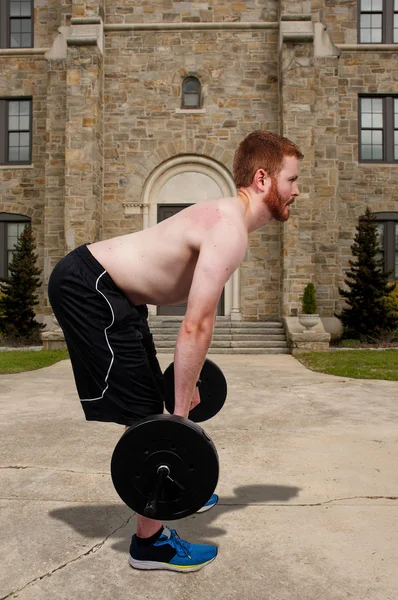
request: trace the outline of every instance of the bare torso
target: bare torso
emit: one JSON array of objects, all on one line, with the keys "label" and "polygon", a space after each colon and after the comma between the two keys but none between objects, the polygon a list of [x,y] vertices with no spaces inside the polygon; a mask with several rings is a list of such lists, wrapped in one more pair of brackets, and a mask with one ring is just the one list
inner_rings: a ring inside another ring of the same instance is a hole
[{"label": "bare torso", "polygon": [[235,269],[243,257],[247,247],[247,229],[245,225],[245,207],[238,198],[224,198],[216,200],[200,202],[183,210],[153,227],[134,233],[91,244],[89,250],[134,304],[174,305],[187,301],[199,256],[203,247],[207,248],[206,252],[209,257],[209,247],[214,248],[214,258],[223,248],[223,237],[229,248],[236,246],[236,260],[232,259],[228,265]]}]

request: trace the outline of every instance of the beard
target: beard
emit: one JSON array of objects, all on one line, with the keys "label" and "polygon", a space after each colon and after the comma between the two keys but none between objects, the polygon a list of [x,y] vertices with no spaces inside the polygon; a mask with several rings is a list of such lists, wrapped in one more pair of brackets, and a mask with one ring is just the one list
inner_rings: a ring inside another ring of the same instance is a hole
[{"label": "beard", "polygon": [[290,197],[287,199],[280,194],[278,190],[277,181],[275,177],[271,176],[271,186],[267,196],[266,195],[265,202],[271,213],[272,218],[278,221],[282,222],[287,221],[290,215],[289,203]]}]

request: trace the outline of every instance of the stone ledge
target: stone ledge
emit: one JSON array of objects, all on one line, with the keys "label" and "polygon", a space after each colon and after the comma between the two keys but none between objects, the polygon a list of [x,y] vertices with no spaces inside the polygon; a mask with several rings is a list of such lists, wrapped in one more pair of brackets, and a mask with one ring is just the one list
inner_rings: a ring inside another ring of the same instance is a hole
[{"label": "stone ledge", "polygon": [[282,22],[283,21],[312,21],[312,15],[310,14],[282,14],[280,18]]},{"label": "stone ledge", "polygon": [[313,42],[315,34],[314,33],[314,27],[311,21],[296,20],[296,21],[288,20],[290,21],[281,21],[280,26],[280,47],[284,43],[296,43]]},{"label": "stone ledge", "polygon": [[51,331],[46,331],[41,333],[41,337],[43,344],[43,349],[51,350],[66,349],[66,344],[64,339],[64,335],[62,330],[55,330]]},{"label": "stone ledge", "polygon": [[187,30],[191,31],[214,30],[240,30],[263,29],[279,29],[279,22],[264,22],[258,21],[256,22],[195,22],[163,23],[145,23],[123,24],[104,24],[104,32],[117,31],[172,31]]},{"label": "stone ledge", "polygon": [[311,331],[304,331],[298,320],[298,317],[283,317],[283,323],[285,328],[287,340],[293,356],[305,352],[328,352],[331,338],[330,333],[326,332],[323,324],[321,320],[319,322]]}]

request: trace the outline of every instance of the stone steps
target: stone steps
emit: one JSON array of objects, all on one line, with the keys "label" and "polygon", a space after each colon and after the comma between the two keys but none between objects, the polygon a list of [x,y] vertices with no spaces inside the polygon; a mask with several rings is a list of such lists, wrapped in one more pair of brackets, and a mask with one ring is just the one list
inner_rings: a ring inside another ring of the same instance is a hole
[{"label": "stone steps", "polygon": [[[217,317],[212,342],[209,350],[210,354],[218,353],[223,354],[286,354],[290,353],[282,323],[278,322],[260,322],[232,321],[227,317]],[[149,323],[153,335],[156,347],[159,353],[173,353],[178,332],[183,317],[166,316],[150,316]]]}]

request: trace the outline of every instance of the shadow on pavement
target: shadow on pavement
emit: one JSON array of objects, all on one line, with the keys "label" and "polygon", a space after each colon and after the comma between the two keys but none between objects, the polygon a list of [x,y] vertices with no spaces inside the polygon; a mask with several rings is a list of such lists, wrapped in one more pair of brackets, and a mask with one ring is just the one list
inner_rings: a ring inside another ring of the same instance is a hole
[{"label": "shadow on pavement", "polygon": [[[298,495],[300,488],[288,486],[266,485],[237,486],[234,491],[236,495],[220,497],[219,504],[207,512],[193,515],[182,520],[165,523],[171,528],[177,529],[181,538],[197,543],[215,544],[217,538],[226,533],[225,529],[216,526],[215,522],[219,516],[229,512],[235,512],[250,506],[265,504],[269,502],[276,503],[285,503]],[[88,538],[105,538],[110,535],[114,541],[112,548],[123,553],[128,551],[131,537],[135,530],[135,522],[134,513],[124,504],[100,505],[90,505],[67,507],[54,510],[49,513],[50,517],[64,522],[81,535]],[[248,522],[248,528],[254,525]]]}]

